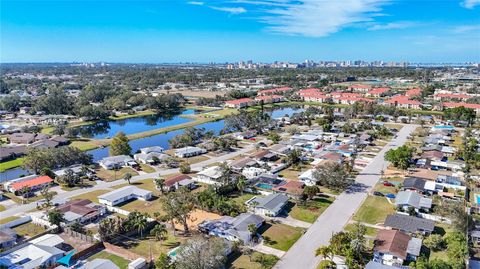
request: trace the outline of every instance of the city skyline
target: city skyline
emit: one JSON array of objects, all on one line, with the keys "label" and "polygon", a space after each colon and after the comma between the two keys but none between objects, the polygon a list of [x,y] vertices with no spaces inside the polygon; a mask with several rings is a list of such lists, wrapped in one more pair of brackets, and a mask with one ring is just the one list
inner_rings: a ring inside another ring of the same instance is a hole
[{"label": "city skyline", "polygon": [[119,2],[107,1],[2,1],[1,32],[1,62],[116,62],[120,63],[235,62],[251,59],[255,62],[271,62],[275,61],[302,62],[307,59],[318,61],[325,59],[341,61],[355,60],[395,62],[454,63],[480,61],[480,0],[418,1],[352,0],[344,1],[303,1],[273,0],[261,1],[245,0],[223,1],[123,1]]}]

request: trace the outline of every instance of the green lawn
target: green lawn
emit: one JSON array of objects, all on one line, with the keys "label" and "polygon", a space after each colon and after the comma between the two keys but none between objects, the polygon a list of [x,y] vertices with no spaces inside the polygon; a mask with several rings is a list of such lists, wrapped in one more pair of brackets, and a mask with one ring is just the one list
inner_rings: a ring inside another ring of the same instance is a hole
[{"label": "green lawn", "polygon": [[[151,191],[155,193],[159,193],[159,192],[156,188],[156,186],[153,179],[143,179],[132,183],[131,185],[147,190]],[[113,189],[117,189],[129,185],[125,180],[126,183],[122,184],[112,187]]]},{"label": "green lawn", "polygon": [[[375,237],[377,235],[378,229],[377,229],[370,227],[366,227],[366,231],[365,235],[368,236]],[[354,229],[355,225],[356,224],[347,224],[344,228],[345,231],[352,231]]]},{"label": "green lawn", "polygon": [[10,169],[21,166],[23,163],[23,157],[19,158],[17,158],[9,161],[3,162],[0,163],[0,172],[3,172],[9,169]]},{"label": "green lawn", "polygon": [[[383,182],[378,182],[374,187],[374,191],[378,191],[384,193],[384,194],[391,193],[396,194],[397,192],[397,191],[396,187],[392,186],[385,186],[384,187]],[[392,183],[396,184],[401,183],[403,184],[404,178],[400,177],[391,177],[384,179]]]},{"label": "green lawn", "polygon": [[147,173],[151,173],[155,172],[155,169],[149,165],[145,164],[140,164],[141,170]]},{"label": "green lawn", "polygon": [[306,201],[305,205],[297,203],[292,207],[289,213],[290,216],[298,220],[299,220],[311,223],[315,222],[315,221],[334,200],[334,198],[330,197],[323,197],[321,198],[317,198],[310,201]]},{"label": "green lawn", "polygon": [[303,228],[288,226],[290,225],[271,223],[267,222],[259,229],[259,233],[262,235],[264,244],[271,247],[284,251],[287,251],[302,235],[304,230]]},{"label": "green lawn", "polygon": [[4,224],[14,220],[19,219],[19,217],[15,216],[11,216],[6,218],[1,218],[0,220],[0,224]]},{"label": "green lawn", "polygon": [[135,176],[139,174],[133,169],[129,167],[124,167],[118,170],[108,170],[101,168],[100,168],[96,170],[96,174],[98,177],[107,181],[112,181],[118,179],[123,179],[124,175],[129,172],[132,176]]},{"label": "green lawn", "polygon": [[99,147],[100,146],[92,141],[84,139],[85,140],[77,140],[71,141],[70,146],[75,147],[83,151],[86,151],[94,149]]},{"label": "green lawn", "polygon": [[[274,264],[278,261],[277,257],[273,255],[269,255],[257,252],[253,252],[250,257],[246,255],[239,253],[234,253],[229,256],[225,267],[229,269],[268,269],[272,268]],[[270,264],[263,267],[259,262],[255,262],[262,256],[270,261]]]},{"label": "green lawn", "polygon": [[120,269],[124,269],[128,268],[128,263],[129,265],[130,261],[114,254],[104,251],[101,251],[89,257],[88,260],[92,260],[98,258],[106,259],[111,261],[117,265]]},{"label": "green lawn", "polygon": [[238,204],[241,205],[245,205],[245,202],[255,196],[257,196],[261,197],[261,195],[256,195],[248,193],[243,193],[245,194],[241,195],[238,193],[237,194],[229,197],[230,198]]},{"label": "green lawn", "polygon": [[186,238],[175,237],[171,234],[171,230],[169,230],[166,240],[160,241],[156,241],[153,237],[148,235],[144,235],[144,238],[141,240],[133,242],[123,242],[127,245],[124,247],[130,251],[145,257],[149,257],[150,249],[153,257],[158,257],[162,253],[167,253],[172,249],[180,245]]},{"label": "green lawn", "polygon": [[5,206],[1,205],[0,206],[0,212],[1,212],[6,210]]},{"label": "green lawn", "polygon": [[93,202],[98,203],[98,196],[99,196],[108,192],[111,192],[108,190],[97,190],[89,192],[88,192],[81,194],[77,196],[71,197],[70,201],[71,200],[78,199],[87,199]]},{"label": "green lawn", "polygon": [[367,223],[372,224],[383,223],[388,214],[393,214],[395,211],[394,205],[390,204],[385,197],[372,196],[368,196],[366,200],[354,215],[354,219],[358,221]]},{"label": "green lawn", "polygon": [[27,238],[33,237],[46,231],[46,229],[41,226],[33,224],[32,222],[30,222],[17,226],[13,227],[12,229],[17,232],[19,236],[23,236]]},{"label": "green lawn", "polygon": [[148,201],[138,200],[132,200],[121,205],[117,206],[121,208],[130,212],[137,211],[145,213],[149,213],[152,217],[155,212],[159,212],[162,213],[163,209],[162,204],[158,198],[158,197],[154,196],[152,200]]}]

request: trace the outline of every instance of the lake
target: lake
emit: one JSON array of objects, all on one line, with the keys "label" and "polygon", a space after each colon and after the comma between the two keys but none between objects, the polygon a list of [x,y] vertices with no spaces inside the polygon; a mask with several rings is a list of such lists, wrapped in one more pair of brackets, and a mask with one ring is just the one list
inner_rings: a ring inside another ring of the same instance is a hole
[{"label": "lake", "polygon": [[[180,117],[180,115],[185,115],[197,113],[195,110],[186,110],[181,113],[169,118],[163,117],[156,118],[148,116],[115,121],[108,121],[108,126],[102,130],[97,130],[89,133],[95,138],[104,138],[114,136],[117,132],[122,131],[128,135],[136,133],[175,125],[191,121],[191,119]],[[144,147],[156,146],[160,146],[166,149],[170,149],[168,141],[175,136],[184,132],[184,128],[173,131],[155,135],[148,137],[132,140],[129,143],[132,149],[132,154]],[[305,111],[300,107],[284,107],[265,111],[270,114],[272,118],[279,118],[286,115],[290,116],[295,113]],[[0,182],[17,178],[21,175],[28,175],[29,172],[21,168],[16,168],[0,173]],[[195,126],[195,128],[203,128],[214,131],[216,136],[224,127],[224,120],[217,121],[200,124]],[[109,147],[105,147],[88,151],[86,152],[93,155],[94,162],[108,156]],[[89,130],[89,125],[81,126],[85,130]],[[156,125],[152,125],[154,120]],[[87,134],[90,132],[83,131]]]}]

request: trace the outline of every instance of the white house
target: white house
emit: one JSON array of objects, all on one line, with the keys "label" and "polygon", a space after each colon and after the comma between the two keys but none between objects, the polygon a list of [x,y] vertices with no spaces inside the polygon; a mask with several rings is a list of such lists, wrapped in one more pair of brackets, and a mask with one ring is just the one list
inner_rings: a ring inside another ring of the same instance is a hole
[{"label": "white house", "polygon": [[247,178],[247,179],[251,179],[255,178],[260,175],[268,172],[267,170],[263,168],[251,167],[247,167],[242,170],[241,174]]},{"label": "white house", "polygon": [[207,152],[206,150],[198,147],[193,147],[189,146],[189,147],[180,148],[175,150],[175,155],[178,157],[183,158],[197,156],[203,154]]},{"label": "white house", "polygon": [[98,196],[99,203],[109,206],[114,206],[121,203],[134,199],[138,199],[146,201],[152,199],[152,192],[147,190],[142,189],[134,186],[125,186],[125,187],[106,193],[102,195]]},{"label": "white house", "polygon": [[252,235],[248,228],[248,226],[252,224],[258,228],[262,226],[265,220],[260,216],[249,213],[243,213],[234,218],[229,216],[225,216],[219,219],[215,220],[206,220],[198,225],[200,231],[212,235],[224,238],[230,241],[240,241],[247,244],[251,241]]},{"label": "white house", "polygon": [[222,169],[218,166],[214,166],[206,168],[202,171],[198,172],[194,178],[193,179],[194,181],[213,185],[221,185],[220,179],[222,176]]},{"label": "white house", "polygon": [[134,159],[127,155],[117,155],[119,156],[114,156],[106,157],[99,161],[99,165],[103,168],[109,170],[116,169],[127,166],[134,166],[138,164],[134,161]]},{"label": "white house", "polygon": [[157,152],[150,152],[148,153],[142,153],[134,154],[134,157],[135,161],[145,164],[154,164],[156,159],[157,159],[160,161],[162,161],[170,158],[170,156],[166,154]]},{"label": "white house", "polygon": [[55,264],[55,262],[64,256],[65,251],[60,248],[64,241],[60,236],[52,234],[46,234],[27,243],[19,247],[16,247],[2,253],[0,257],[0,268],[19,268],[24,269],[47,268]]},{"label": "white house", "polygon": [[313,175],[314,169],[310,169],[304,172],[299,176],[299,180],[300,180],[305,183],[306,186],[312,186],[316,185],[317,180],[315,179]]},{"label": "white house", "polygon": [[158,153],[163,153],[164,151],[164,149],[162,147],[158,146],[151,146],[153,147],[148,147],[140,149],[140,152],[144,154],[153,153],[151,152]]}]

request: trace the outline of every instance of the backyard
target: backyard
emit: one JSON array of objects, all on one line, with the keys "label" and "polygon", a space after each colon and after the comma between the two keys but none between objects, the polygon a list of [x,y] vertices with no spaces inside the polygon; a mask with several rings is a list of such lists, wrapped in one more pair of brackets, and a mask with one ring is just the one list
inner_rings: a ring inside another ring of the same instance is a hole
[{"label": "backyard", "polygon": [[267,222],[259,229],[259,233],[263,236],[263,243],[266,245],[283,251],[287,251],[302,235],[305,229],[302,228],[289,226],[289,225]]},{"label": "backyard", "polygon": [[[257,252],[254,252],[250,255],[245,255],[238,252],[234,252],[234,253],[229,255],[226,266],[226,268],[231,269],[267,269],[272,268],[274,264],[278,261],[277,257],[273,255],[269,255]],[[264,262],[262,267],[262,264],[255,261],[262,257]]]},{"label": "backyard", "polygon": [[118,170],[107,170],[102,168],[96,169],[96,175],[100,178],[106,181],[111,181],[124,178],[125,174],[129,173],[133,176],[139,175],[136,171],[129,167],[124,167]]},{"label": "backyard", "polygon": [[130,261],[114,254],[110,253],[106,251],[102,251],[93,255],[88,258],[89,261],[93,260],[97,258],[110,260],[120,268],[122,269],[127,268]]},{"label": "backyard", "polygon": [[47,230],[43,227],[38,225],[36,225],[31,222],[29,222],[24,224],[16,226],[12,228],[19,236],[24,236],[22,237],[29,238],[35,236],[42,233],[46,231]]},{"label": "backyard", "polygon": [[87,192],[73,197],[72,196],[70,200],[81,199],[87,199],[93,202],[98,203],[98,196],[99,196],[108,192],[110,192],[107,190],[94,190],[96,191]]}]

